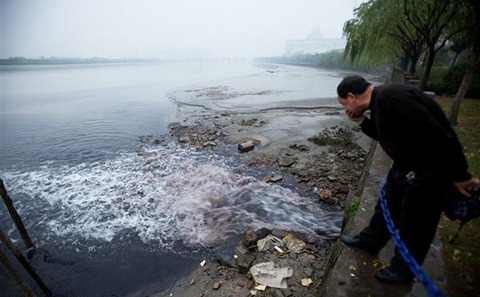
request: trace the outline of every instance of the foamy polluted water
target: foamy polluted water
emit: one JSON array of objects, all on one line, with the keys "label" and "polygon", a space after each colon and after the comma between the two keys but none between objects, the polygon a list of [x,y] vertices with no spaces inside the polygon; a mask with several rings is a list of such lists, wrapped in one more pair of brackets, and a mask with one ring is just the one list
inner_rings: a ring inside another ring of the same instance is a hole
[{"label": "foamy polluted water", "polygon": [[29,229],[33,230],[38,244],[59,240],[64,244],[77,244],[84,241],[106,243],[123,234],[135,234],[143,243],[164,249],[173,249],[176,241],[188,248],[192,248],[216,245],[251,228],[283,229],[297,231],[321,238],[329,238],[339,236],[342,216],[339,212],[330,213],[324,210],[313,199],[302,197],[292,190],[281,186],[267,184],[255,177],[239,173],[234,159],[217,155],[212,152],[196,152],[171,143],[165,146],[145,149],[142,153],[124,153],[113,159],[97,163],[58,167],[49,164],[30,172],[5,172],[1,174],[18,209]]}]

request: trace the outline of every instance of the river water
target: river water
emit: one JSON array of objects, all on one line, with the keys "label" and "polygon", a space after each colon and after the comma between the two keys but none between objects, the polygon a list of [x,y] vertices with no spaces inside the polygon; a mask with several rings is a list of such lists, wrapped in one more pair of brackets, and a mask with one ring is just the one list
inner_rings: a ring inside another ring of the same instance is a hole
[{"label": "river water", "polygon": [[[200,152],[182,148],[166,136],[169,123],[173,121],[176,107],[171,98],[181,90],[202,87],[227,87],[252,93],[268,89],[268,96],[247,105],[241,102],[227,107],[240,110],[252,108],[254,104],[264,108],[288,101],[324,98],[326,103],[332,104],[336,86],[341,79],[341,73],[287,66],[253,64],[249,61],[233,60],[229,61],[197,61],[153,64],[58,66],[13,66],[0,68],[1,93],[0,104],[0,175],[5,182],[14,203],[40,252],[33,260],[41,275],[58,296],[142,296],[169,288],[175,280],[187,274],[214,250],[235,241],[245,228],[326,229],[325,234],[338,234],[338,217],[320,208],[316,202],[299,196],[294,189],[267,185],[253,172],[238,172],[239,162],[234,157],[211,151]],[[0,227],[22,248],[22,243],[5,209],[1,208]],[[18,295],[18,291],[4,271],[0,270],[0,296]],[[138,151],[139,138],[147,135],[168,139],[164,146],[145,145]],[[223,108],[218,101],[212,108]]]}]

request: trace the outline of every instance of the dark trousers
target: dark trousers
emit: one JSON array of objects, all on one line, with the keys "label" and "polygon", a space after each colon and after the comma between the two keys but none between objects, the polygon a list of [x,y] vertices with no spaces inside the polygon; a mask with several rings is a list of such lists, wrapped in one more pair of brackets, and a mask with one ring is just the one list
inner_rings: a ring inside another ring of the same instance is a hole
[{"label": "dark trousers", "polygon": [[[451,183],[437,176],[434,172],[405,170],[400,168],[394,164],[390,170],[387,179],[385,191],[385,196],[395,227],[399,231],[401,239],[406,245],[413,257],[417,260],[421,266],[435,235],[437,226],[443,209],[446,202],[448,192],[451,188]],[[374,246],[380,248],[384,247],[390,238],[390,234],[385,223],[380,202],[378,202],[373,216],[368,227],[361,231],[360,235]],[[396,267],[406,274],[410,274],[410,271],[404,262],[396,249],[395,254],[391,261],[391,265]]]}]

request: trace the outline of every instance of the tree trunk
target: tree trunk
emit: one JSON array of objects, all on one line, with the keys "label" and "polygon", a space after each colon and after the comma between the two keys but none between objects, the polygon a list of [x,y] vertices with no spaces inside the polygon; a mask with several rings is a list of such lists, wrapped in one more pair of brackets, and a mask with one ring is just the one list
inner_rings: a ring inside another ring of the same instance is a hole
[{"label": "tree trunk", "polygon": [[410,74],[414,75],[416,72],[416,68],[419,57],[420,56],[412,56],[411,59],[410,69],[409,70]]},{"label": "tree trunk", "polygon": [[421,83],[421,89],[424,90],[426,86],[428,79],[430,75],[434,60],[435,56],[435,45],[433,44],[434,45],[429,45],[428,49],[426,66],[424,75],[423,76]]},{"label": "tree trunk", "polygon": [[458,123],[458,114],[461,102],[470,87],[473,78],[474,72],[473,67],[469,67],[463,78],[462,82],[456,94],[454,102],[452,106],[451,107],[449,114],[449,119],[452,126],[456,126]]},{"label": "tree trunk", "polygon": [[470,87],[475,71],[478,71],[480,67],[480,3],[475,0],[471,0],[474,10],[475,20],[474,39],[475,37],[473,49],[471,53],[471,57],[468,69],[456,94],[454,102],[450,110],[449,115],[449,119],[452,126],[456,126],[458,123],[458,114],[461,102]]},{"label": "tree trunk", "polygon": [[406,71],[408,66],[409,60],[410,59],[406,56],[402,58],[401,59],[399,65],[400,70],[404,72]]},{"label": "tree trunk", "polygon": [[461,52],[455,52],[455,55],[452,61],[450,66],[454,66],[458,57],[459,56]]}]

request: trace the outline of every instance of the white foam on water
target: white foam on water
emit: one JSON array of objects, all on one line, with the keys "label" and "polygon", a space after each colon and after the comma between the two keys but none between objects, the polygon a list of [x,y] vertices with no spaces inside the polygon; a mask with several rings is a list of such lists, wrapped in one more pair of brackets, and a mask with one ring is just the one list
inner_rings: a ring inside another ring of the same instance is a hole
[{"label": "white foam on water", "polygon": [[144,242],[168,248],[177,240],[191,247],[218,244],[236,234],[240,234],[247,228],[257,228],[285,229],[314,234],[314,230],[324,233],[324,237],[339,236],[340,213],[329,213],[321,209],[315,201],[300,196],[288,188],[267,184],[257,178],[236,173],[233,161],[209,152],[197,152],[170,144],[166,146],[144,150],[142,154],[130,153],[121,154],[117,158],[98,163],[56,167],[51,163],[37,170],[29,172],[3,172],[2,175],[12,197],[17,197],[15,203],[21,214],[27,216],[26,223],[40,230],[39,242],[48,241],[53,235],[66,243],[74,243],[81,239],[108,242],[123,232],[133,232]]}]

